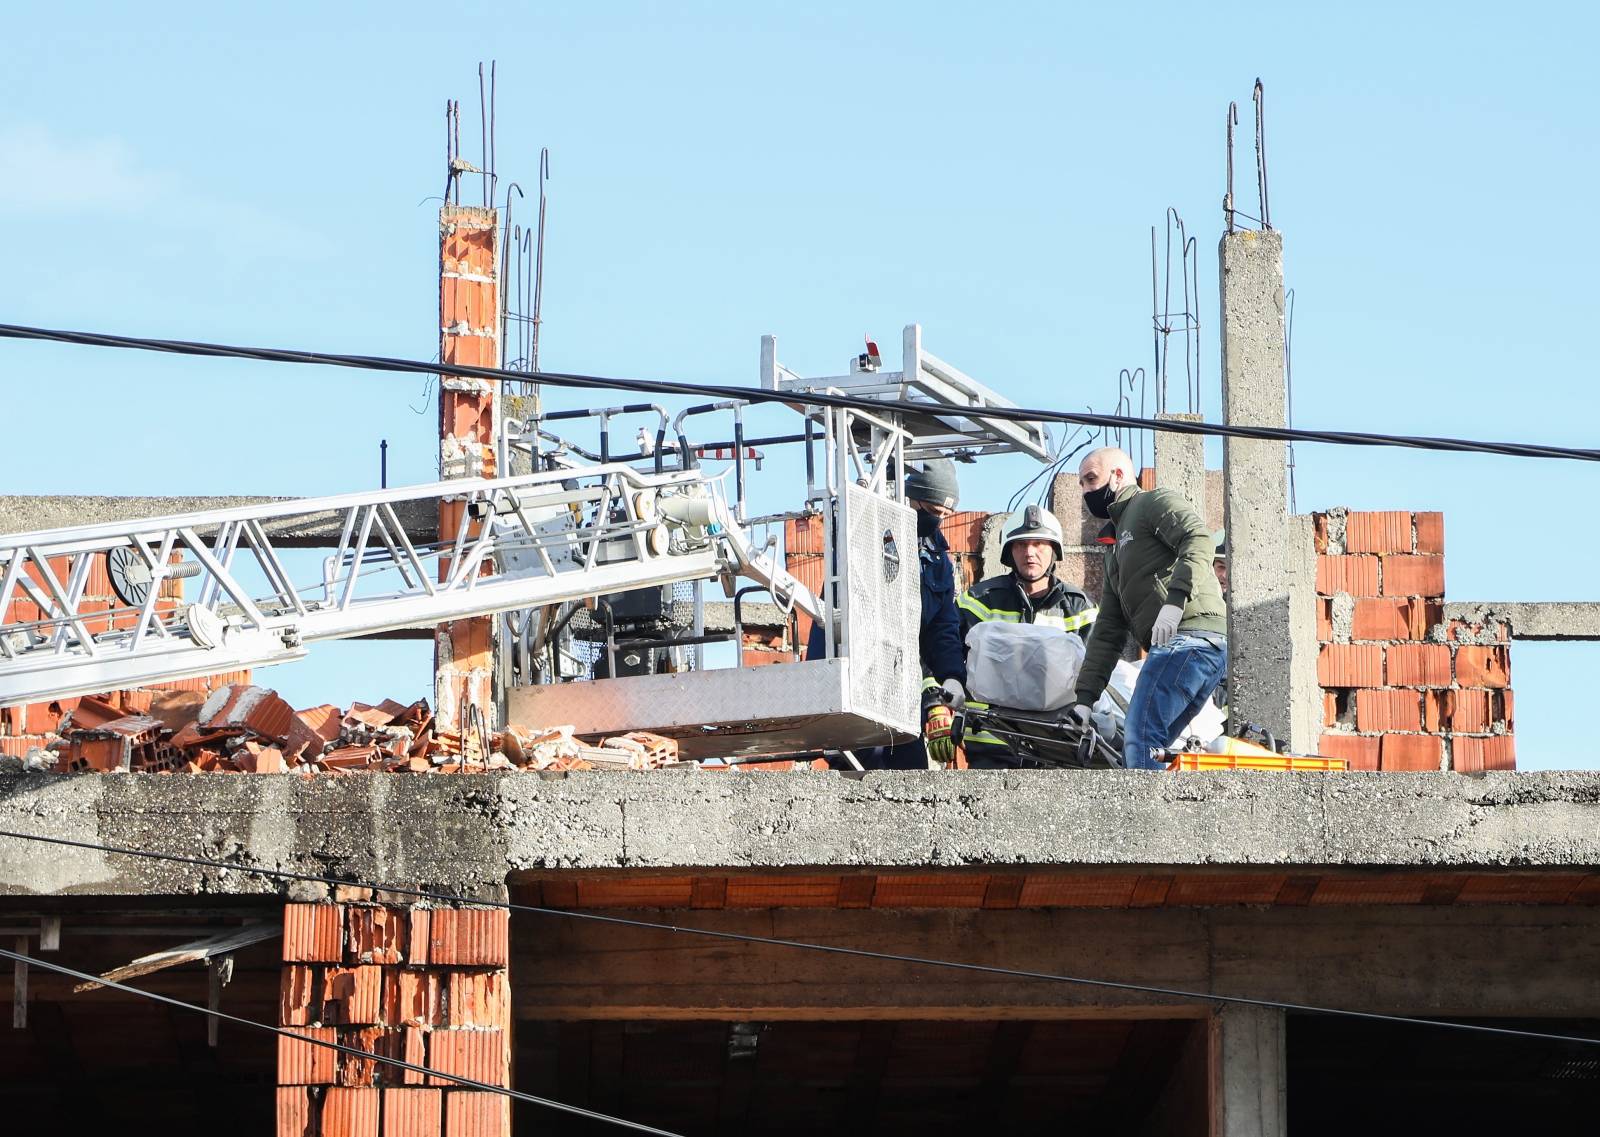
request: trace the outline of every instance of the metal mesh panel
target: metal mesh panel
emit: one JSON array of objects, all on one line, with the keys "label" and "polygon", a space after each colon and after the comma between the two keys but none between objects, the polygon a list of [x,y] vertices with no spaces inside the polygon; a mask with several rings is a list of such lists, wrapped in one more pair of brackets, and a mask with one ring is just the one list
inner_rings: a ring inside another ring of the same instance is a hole
[{"label": "metal mesh panel", "polygon": [[847,486],[846,578],[842,592],[848,614],[851,705],[860,712],[907,731],[915,731],[921,678],[918,638],[920,601],[915,517],[913,511],[857,486]]}]

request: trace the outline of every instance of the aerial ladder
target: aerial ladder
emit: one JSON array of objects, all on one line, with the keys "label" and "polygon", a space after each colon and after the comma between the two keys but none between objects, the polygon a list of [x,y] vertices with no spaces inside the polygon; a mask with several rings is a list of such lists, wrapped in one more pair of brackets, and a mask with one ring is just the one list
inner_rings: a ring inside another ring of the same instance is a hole
[{"label": "aerial ladder", "polygon": [[[307,655],[308,645],[689,580],[746,577],[818,618],[820,604],[734,521],[718,480],[701,471],[641,472],[624,463],[566,466],[516,477],[459,479],[423,485],[0,536],[0,612],[25,599],[36,618],[0,625],[0,704],[39,701],[288,662]],[[273,536],[308,527],[337,528],[339,535],[312,585],[299,586]],[[439,516],[456,518],[436,542],[415,544],[400,518],[442,507]],[[84,599],[95,570],[106,572],[120,607]]]},{"label": "aerial ladder", "polygon": [[[1043,425],[982,416],[983,409],[1012,404],[922,348],[920,327],[905,328],[901,371],[884,371],[876,345],[851,360],[848,374],[807,379],[778,363],[775,338],[762,339],[760,379],[766,391],[795,394],[805,433],[755,440],[744,434],[744,400],[688,407],[673,420],[655,404],[558,412],[502,424],[497,469],[534,472],[490,479],[480,477],[0,536],[0,647],[0,705],[34,702],[269,666],[301,659],[315,643],[421,628],[468,617],[505,614],[525,660],[554,646],[576,608],[666,585],[693,584],[695,632],[704,619],[703,584],[716,581],[734,609],[747,592],[766,593],[786,619],[802,612],[824,628],[825,651],[785,667],[705,668],[697,645],[690,666],[645,675],[566,674],[558,667],[511,675],[504,714],[521,723],[571,723],[579,735],[645,728],[678,737],[684,757],[749,757],[900,741],[917,733],[920,680],[915,518],[902,493],[905,462],[938,454],[1023,453],[1044,462],[1052,456]],[[756,539],[759,518],[746,520],[747,461],[762,443],[804,443],[806,504],[800,514],[823,515],[823,574],[812,588],[789,573],[774,538]],[[729,442],[695,445],[688,438],[689,418],[729,414],[735,426]],[[802,401],[812,391],[926,406],[919,410],[819,407]],[[611,445],[612,420],[644,412],[658,419],[625,456]],[[598,423],[599,445],[584,445],[557,431],[582,418]],[[327,554],[309,564],[296,548],[309,532],[326,536]],[[417,540],[417,517],[440,518],[437,541]],[[718,474],[704,470],[701,460],[726,454],[732,462]]]}]

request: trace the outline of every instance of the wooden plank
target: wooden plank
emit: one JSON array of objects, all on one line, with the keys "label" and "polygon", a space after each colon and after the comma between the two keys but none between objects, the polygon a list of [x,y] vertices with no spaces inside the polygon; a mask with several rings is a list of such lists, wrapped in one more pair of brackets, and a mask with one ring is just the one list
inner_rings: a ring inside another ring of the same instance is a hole
[{"label": "wooden plank", "polygon": [[[281,924],[262,922],[231,929],[219,934],[140,957],[122,966],[101,974],[101,981],[118,981],[149,974],[175,966],[207,960],[281,935]],[[97,989],[103,984],[97,982],[83,982],[72,987],[75,994]]]}]

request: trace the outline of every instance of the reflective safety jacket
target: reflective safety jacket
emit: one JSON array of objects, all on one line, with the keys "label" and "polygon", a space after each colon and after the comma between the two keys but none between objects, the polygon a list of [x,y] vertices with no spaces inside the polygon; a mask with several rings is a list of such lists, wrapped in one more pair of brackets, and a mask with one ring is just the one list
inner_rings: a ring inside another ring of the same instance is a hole
[{"label": "reflective safety jacket", "polygon": [[[1050,590],[1037,598],[1031,598],[1021,589],[1014,574],[1008,573],[981,581],[963,594],[959,602],[962,640],[977,623],[995,621],[1034,624],[1059,628],[1087,640],[1098,611],[1083,591],[1054,578]],[[982,768],[1013,765],[1010,747],[1002,740],[986,731],[968,730],[963,736],[969,765]],[[981,709],[987,705],[969,698],[968,706]]]}]

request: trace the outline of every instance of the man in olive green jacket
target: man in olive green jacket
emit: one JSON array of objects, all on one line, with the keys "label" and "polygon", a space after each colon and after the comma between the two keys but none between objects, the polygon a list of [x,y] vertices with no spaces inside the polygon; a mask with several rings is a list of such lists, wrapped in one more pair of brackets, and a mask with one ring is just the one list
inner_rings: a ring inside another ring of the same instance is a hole
[{"label": "man in olive green jacket", "polygon": [[1153,755],[1171,744],[1177,732],[1194,716],[1227,673],[1226,610],[1213,567],[1215,540],[1189,503],[1172,490],[1141,491],[1136,482],[1130,457],[1118,448],[1101,448],[1088,455],[1080,465],[1079,480],[1087,511],[1110,521],[1115,541],[1104,550],[1105,583],[1097,617],[1086,646],[1086,657],[1077,679],[1074,716],[1087,723],[1088,709],[1102,693],[1129,634],[1148,653],[1134,690],[1124,729],[1124,765],[1130,768],[1162,768]]}]

